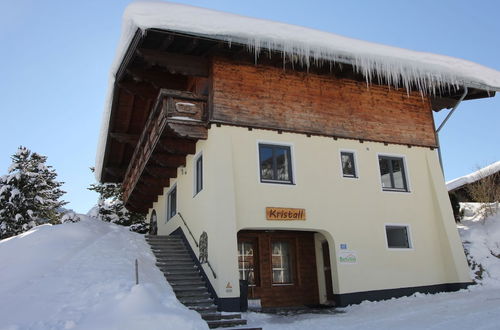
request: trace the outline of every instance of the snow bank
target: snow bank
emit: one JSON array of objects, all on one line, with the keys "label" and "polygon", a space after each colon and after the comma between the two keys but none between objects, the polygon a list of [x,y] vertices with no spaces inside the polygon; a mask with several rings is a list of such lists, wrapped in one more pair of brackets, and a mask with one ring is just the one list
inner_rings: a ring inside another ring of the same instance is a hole
[{"label": "snow bank", "polygon": [[500,171],[500,161],[498,161],[467,175],[446,182],[446,186],[448,191],[454,190],[466,184],[475,182],[484,177],[495,173]]},{"label": "snow bank", "polygon": [[116,72],[137,29],[144,30],[150,28],[155,28],[201,36],[213,39],[244,44],[258,57],[262,49],[279,51],[291,60],[308,66],[312,63],[323,63],[328,65],[333,62],[350,64],[369,81],[383,77],[388,83],[409,89],[413,83],[421,90],[432,94],[460,86],[474,87],[487,90],[500,91],[500,72],[468,61],[446,56],[408,50],[349,38],[326,32],[288,24],[253,18],[190,6],[164,2],[143,2],[131,3],[124,13],[121,37],[111,72],[108,96],[103,117],[101,133],[96,162],[96,178],[100,181],[104,149],[106,142],[112,99],[112,90]]},{"label": "snow bank", "polygon": [[[482,279],[476,278],[476,281],[484,285],[500,288],[500,212],[483,220],[478,214],[479,203],[461,203],[461,206],[464,210],[464,218],[458,226],[460,235],[465,247],[469,254],[469,259],[472,259],[476,264],[480,264],[483,269],[482,275]],[[474,273],[480,271],[479,265],[475,265],[471,272],[472,278],[476,277]]]},{"label": "snow bank", "polygon": [[[154,266],[155,260],[143,236],[135,233],[129,232],[128,228],[96,220],[83,215],[78,215],[83,219],[77,223],[68,223],[56,226],[46,225],[39,226],[21,235],[0,241],[0,296],[3,304],[0,310],[0,329],[185,329],[206,329],[207,325],[196,312],[191,311],[177,301],[171,288],[164,279],[163,274]],[[140,284],[135,286],[134,262],[136,258],[139,262],[139,272]]]}]

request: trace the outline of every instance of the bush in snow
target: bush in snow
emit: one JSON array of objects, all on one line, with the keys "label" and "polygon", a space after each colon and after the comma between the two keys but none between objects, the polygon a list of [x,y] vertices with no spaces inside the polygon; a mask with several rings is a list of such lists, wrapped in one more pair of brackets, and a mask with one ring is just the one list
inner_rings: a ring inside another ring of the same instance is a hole
[{"label": "bush in snow", "polygon": [[60,213],[56,210],[67,203],[58,199],[65,193],[60,188],[63,183],[56,180],[57,175],[55,171],[52,167],[45,164],[47,157],[31,151],[24,147],[19,147],[16,153],[11,157],[12,163],[8,170],[8,174],[0,177],[0,239],[6,238],[26,231],[39,224],[50,222],[51,223],[60,223]]},{"label": "bush in snow", "polygon": [[477,181],[472,183],[467,186],[467,190],[473,201],[480,203],[480,207],[478,211],[483,220],[490,216],[492,216],[496,214],[498,210],[498,206],[500,199],[500,172],[495,172],[492,170],[483,169],[478,171]]},{"label": "bush in snow", "polygon": [[115,183],[98,183],[96,184],[92,184],[88,189],[99,193],[99,198],[97,207],[98,209],[98,216],[101,220],[127,226],[129,226],[133,224],[144,223],[145,215],[134,212],[131,212],[127,210],[123,201],[122,187],[121,184]]},{"label": "bush in snow", "polygon": [[66,212],[65,212],[61,219],[61,223],[73,223],[78,222],[81,220],[79,216],[73,211],[68,211]]},{"label": "bush in snow", "polygon": [[129,229],[131,231],[143,234],[149,233],[149,224],[145,222],[139,222],[141,223],[132,224]]}]

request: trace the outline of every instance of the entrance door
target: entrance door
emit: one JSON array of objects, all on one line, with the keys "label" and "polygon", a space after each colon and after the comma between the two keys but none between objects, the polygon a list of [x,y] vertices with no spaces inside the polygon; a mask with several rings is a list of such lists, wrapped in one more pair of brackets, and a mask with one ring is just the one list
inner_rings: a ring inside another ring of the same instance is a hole
[{"label": "entrance door", "polygon": [[327,241],[324,241],[322,244],[323,259],[324,271],[325,283],[327,298],[327,300],[332,301],[334,300],[333,294],[332,273],[330,259],[329,249],[329,245]]}]

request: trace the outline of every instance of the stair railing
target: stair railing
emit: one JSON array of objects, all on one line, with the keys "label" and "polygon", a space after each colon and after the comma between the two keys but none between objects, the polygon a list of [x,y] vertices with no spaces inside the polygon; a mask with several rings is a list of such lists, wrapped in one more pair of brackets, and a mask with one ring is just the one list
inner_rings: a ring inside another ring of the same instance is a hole
[{"label": "stair railing", "polygon": [[[199,247],[199,243],[198,242],[191,231],[184,218],[180,212],[177,212],[177,213],[184,224],[184,225],[188,231],[193,240],[194,241],[197,248]],[[217,276],[207,257],[206,265],[207,264],[211,271],[214,278],[215,278],[216,280]]]}]

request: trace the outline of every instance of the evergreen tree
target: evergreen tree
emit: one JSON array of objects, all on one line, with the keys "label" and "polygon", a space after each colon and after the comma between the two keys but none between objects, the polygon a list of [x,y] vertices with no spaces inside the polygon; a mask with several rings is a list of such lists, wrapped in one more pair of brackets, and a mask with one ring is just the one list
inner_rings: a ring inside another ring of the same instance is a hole
[{"label": "evergreen tree", "polygon": [[[98,183],[96,184],[92,184],[88,189],[99,193],[98,207],[99,217],[101,220],[114,223],[125,226],[129,226],[133,224],[144,223],[145,217],[143,214],[128,211],[125,206],[123,199],[122,185],[118,183]],[[92,167],[91,169],[92,173],[94,170]]]},{"label": "evergreen tree", "polygon": [[26,231],[39,224],[48,222],[55,223],[59,223],[60,216],[58,209],[68,202],[58,200],[65,192],[60,189],[63,183],[56,180],[57,176],[55,171],[52,167],[45,164],[47,157],[33,152],[24,147],[19,147],[17,152],[11,157],[12,163],[8,170],[8,174],[0,177],[0,239],[12,236]]}]

